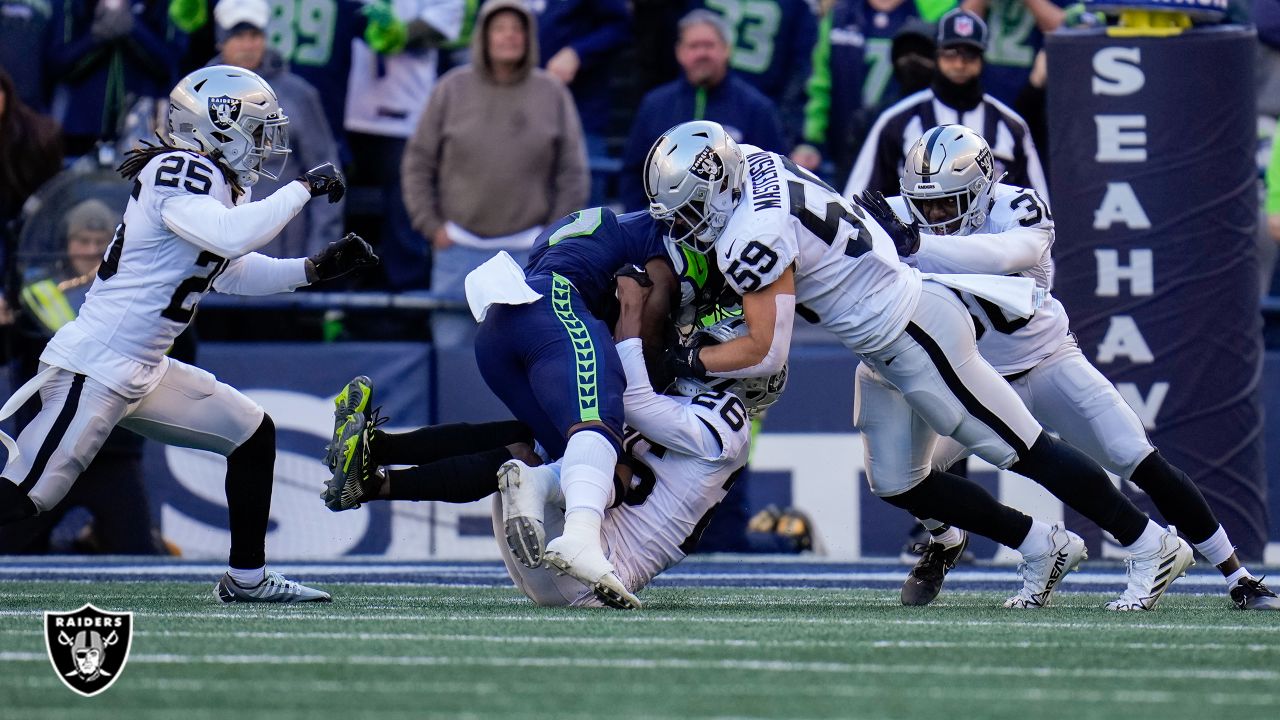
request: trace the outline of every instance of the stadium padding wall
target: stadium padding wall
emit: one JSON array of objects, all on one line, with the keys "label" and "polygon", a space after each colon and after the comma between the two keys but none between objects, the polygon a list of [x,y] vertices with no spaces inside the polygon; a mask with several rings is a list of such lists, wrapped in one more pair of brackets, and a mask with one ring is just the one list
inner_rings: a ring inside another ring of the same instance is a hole
[{"label": "stadium padding wall", "polygon": [[[331,398],[353,374],[370,374],[377,387],[375,400],[391,418],[390,429],[434,421],[484,421],[508,416],[479,378],[470,349],[435,353],[425,344],[208,344],[201,347],[201,364],[265,405],[281,430],[269,551],[277,558],[322,558],[353,554],[403,559],[429,558],[472,559],[497,557],[485,503],[456,506],[439,503],[374,504],[359,510],[335,514],[325,510],[318,496],[327,472],[318,461],[332,424]],[[749,497],[754,506],[766,502],[793,503],[812,514],[827,555],[842,559],[897,554],[907,527],[906,515],[871,496],[863,479],[861,442],[851,427],[854,357],[836,344],[813,344],[793,347],[791,383],[783,399],[771,410],[755,452]],[[165,534],[192,557],[222,558],[227,546],[221,458],[148,444],[146,469]],[[1062,517],[1062,507],[1027,481],[974,461],[975,477],[1003,499],[1048,519]],[[1263,382],[1267,408],[1280,417],[1280,351],[1268,355]],[[1280,442],[1269,444],[1270,516],[1280,515]],[[995,545],[981,542],[974,548],[980,557],[994,557]],[[1262,557],[1262,544],[1241,547],[1248,556]],[[1280,550],[1280,528],[1272,526],[1269,539]]]},{"label": "stadium padding wall", "polygon": [[[1066,307],[1083,351],[1138,410],[1155,445],[1198,484],[1241,549],[1255,553],[1267,535],[1266,487],[1263,480],[1264,430],[1259,382],[1262,365],[1257,259],[1254,239],[1257,211],[1256,128],[1254,74],[1255,35],[1251,27],[1219,26],[1195,29],[1174,37],[1110,37],[1102,30],[1065,31],[1048,36],[1052,205],[1057,229],[1054,256],[1058,267],[1054,291]],[[1069,515],[1086,538],[1097,540],[1101,531]]]}]

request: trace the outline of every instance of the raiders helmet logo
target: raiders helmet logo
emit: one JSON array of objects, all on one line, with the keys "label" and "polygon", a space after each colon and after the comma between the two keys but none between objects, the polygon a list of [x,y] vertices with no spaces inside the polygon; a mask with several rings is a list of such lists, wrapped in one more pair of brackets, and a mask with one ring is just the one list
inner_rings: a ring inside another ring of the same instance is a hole
[{"label": "raiders helmet logo", "polygon": [[972,19],[963,15],[955,19],[954,28],[957,35],[964,37],[972,36],[974,32],[974,25]]},{"label": "raiders helmet logo", "polygon": [[712,181],[720,180],[724,173],[724,169],[722,161],[712,148],[708,147],[702,149],[691,165],[690,173],[703,180]]},{"label": "raiders helmet logo", "polygon": [[985,149],[977,156],[976,161],[982,173],[986,177],[991,177],[993,170],[993,158],[989,149]]},{"label": "raiders helmet logo", "polygon": [[131,643],[133,612],[113,613],[99,610],[89,603],[75,611],[66,613],[45,612],[45,635],[47,651],[55,672],[67,687],[80,695],[91,697],[104,691],[117,680],[127,661]]},{"label": "raiders helmet logo", "polygon": [[241,100],[225,95],[208,98],[208,111],[210,119],[219,130],[227,130],[239,119],[241,112]]}]

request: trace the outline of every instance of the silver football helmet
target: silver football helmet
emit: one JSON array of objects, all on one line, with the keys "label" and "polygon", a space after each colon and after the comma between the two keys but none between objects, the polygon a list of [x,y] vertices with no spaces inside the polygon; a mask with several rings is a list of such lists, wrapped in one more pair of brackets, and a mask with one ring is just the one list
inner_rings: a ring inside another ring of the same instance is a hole
[{"label": "silver football helmet", "polygon": [[219,65],[199,69],[186,76],[170,93],[168,124],[170,142],[176,147],[202,153],[223,164],[236,173],[240,186],[247,188],[255,184],[260,176],[277,180],[289,153],[286,127],[288,121],[271,86],[257,74],[235,66]]},{"label": "silver football helmet", "polygon": [[[994,188],[997,182],[992,153],[986,141],[974,131],[961,125],[943,125],[928,129],[906,154],[900,187],[913,215],[924,229],[936,235],[964,235],[974,232],[984,224],[992,203]],[[933,220],[929,209],[935,209],[939,203],[945,203],[950,212],[944,219]]]},{"label": "silver football helmet", "polygon": [[[729,392],[738,396],[743,401],[749,417],[757,417],[780,398],[786,387],[789,367],[785,363],[780,371],[770,376],[740,379],[711,377],[706,380],[691,378],[677,378],[674,389],[677,395],[692,397],[705,392]],[[722,319],[710,326],[695,331],[689,339],[692,345],[716,345],[745,335],[749,332],[746,322],[740,315]]]},{"label": "silver football helmet", "polygon": [[711,121],[692,121],[673,127],[659,138],[649,152],[643,167],[645,191],[650,201],[649,212],[656,219],[667,222],[671,227],[670,240],[703,254],[710,251],[741,197],[741,185],[745,171],[745,161],[741,149],[719,124]]}]

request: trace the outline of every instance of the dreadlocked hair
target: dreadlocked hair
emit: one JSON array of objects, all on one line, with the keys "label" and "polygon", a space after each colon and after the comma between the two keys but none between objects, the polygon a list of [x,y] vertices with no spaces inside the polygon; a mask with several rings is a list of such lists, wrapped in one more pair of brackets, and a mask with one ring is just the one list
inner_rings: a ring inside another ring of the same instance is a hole
[{"label": "dreadlocked hair", "polygon": [[[125,153],[124,159],[116,169],[119,174],[126,180],[133,180],[152,159],[159,155],[174,151],[191,152],[172,145],[157,133],[155,144],[145,139],[141,141],[141,146],[132,149]],[[221,152],[215,149],[209,156],[233,190],[236,197],[244,193],[239,183],[238,177],[224,163],[220,162]]]}]

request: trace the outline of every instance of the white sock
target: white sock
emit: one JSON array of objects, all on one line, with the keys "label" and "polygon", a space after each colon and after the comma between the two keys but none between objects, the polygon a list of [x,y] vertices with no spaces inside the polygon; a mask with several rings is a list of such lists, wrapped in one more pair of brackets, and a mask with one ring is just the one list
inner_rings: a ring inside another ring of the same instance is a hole
[{"label": "white sock", "polygon": [[605,508],[609,505],[614,491],[613,478],[614,469],[617,462],[617,452],[602,434],[592,431],[582,431],[574,434],[569,440],[561,464],[561,488],[565,497],[566,518],[577,511],[591,511],[602,519]]},{"label": "white sock", "polygon": [[938,535],[932,535],[932,541],[940,544],[945,548],[951,548],[960,544],[963,538],[963,532],[952,525],[944,532]]},{"label": "white sock", "polygon": [[1245,567],[1242,566],[1225,578],[1228,588],[1232,588],[1242,579],[1246,577],[1252,577]]},{"label": "white sock", "polygon": [[1161,537],[1166,533],[1166,529],[1161,527],[1153,521],[1149,519],[1147,524],[1139,538],[1133,544],[1123,547],[1126,551],[1134,555],[1148,555],[1156,553],[1161,549]]},{"label": "white sock", "polygon": [[562,534],[567,537],[572,536],[580,537],[584,539],[592,539],[599,542],[602,517],[591,511],[580,509],[566,513],[564,527]]},{"label": "white sock", "polygon": [[1052,547],[1049,537],[1052,527],[1041,521],[1033,519],[1033,524],[1026,537],[1016,550],[1025,557],[1041,555],[1048,552]]},{"label": "white sock", "polygon": [[265,566],[254,569],[247,569],[229,568],[228,573],[236,584],[242,587],[253,587],[261,583],[265,578]]},{"label": "white sock", "polygon": [[1212,565],[1216,566],[1224,562],[1231,557],[1235,550],[1224,528],[1220,524],[1214,533],[1207,539],[1202,542],[1193,545]]}]

